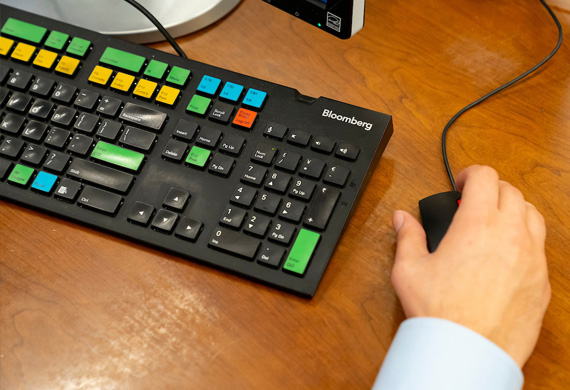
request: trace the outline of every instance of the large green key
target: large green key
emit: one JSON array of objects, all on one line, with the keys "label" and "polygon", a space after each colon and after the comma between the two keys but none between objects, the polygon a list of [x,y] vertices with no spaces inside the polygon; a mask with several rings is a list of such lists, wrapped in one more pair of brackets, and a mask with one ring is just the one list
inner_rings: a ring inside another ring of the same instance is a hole
[{"label": "large green key", "polygon": [[286,260],[284,267],[285,270],[302,275],[304,273],[318,243],[320,238],[319,234],[305,229],[301,229]]},{"label": "large green key", "polygon": [[145,61],[145,58],[131,53],[109,47],[107,47],[104,52],[100,60],[100,62],[136,73],[140,71]]},{"label": "large green key", "polygon": [[28,183],[31,177],[34,173],[34,169],[20,164],[17,164],[14,168],[9,177],[8,176],[8,181],[25,187]]},{"label": "large green key", "polygon": [[94,159],[102,161],[134,171],[138,171],[139,168],[144,158],[143,154],[111,144],[101,141],[99,141],[90,156]]},{"label": "large green key", "polygon": [[40,43],[47,31],[47,29],[43,27],[38,26],[12,18],[8,18],[1,31],[4,35],[5,34],[35,43]]}]

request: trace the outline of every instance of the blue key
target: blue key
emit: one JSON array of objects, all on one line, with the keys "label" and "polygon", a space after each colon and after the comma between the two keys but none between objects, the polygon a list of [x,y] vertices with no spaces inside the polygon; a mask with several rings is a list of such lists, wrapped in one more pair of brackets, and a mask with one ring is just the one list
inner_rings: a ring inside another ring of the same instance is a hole
[{"label": "blue key", "polygon": [[257,109],[261,108],[264,102],[267,95],[267,94],[268,93],[251,88],[250,88],[247,93],[247,94],[244,99],[243,104]]},{"label": "blue key", "polygon": [[32,185],[32,188],[38,190],[47,194],[50,193],[58,177],[52,174],[42,171],[40,171],[37,176]]},{"label": "blue key", "polygon": [[221,82],[221,80],[210,76],[204,75],[197,89],[198,91],[208,95],[215,95]]},{"label": "blue key", "polygon": [[240,85],[229,82],[226,82],[226,83],[220,95],[221,98],[234,102],[237,102],[242,93],[244,87]]}]

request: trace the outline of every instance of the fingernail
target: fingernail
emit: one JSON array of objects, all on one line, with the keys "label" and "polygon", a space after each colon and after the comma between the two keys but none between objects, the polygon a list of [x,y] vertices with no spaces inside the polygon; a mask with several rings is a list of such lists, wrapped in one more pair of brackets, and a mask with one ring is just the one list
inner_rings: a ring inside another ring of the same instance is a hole
[{"label": "fingernail", "polygon": [[393,226],[396,232],[398,232],[402,226],[404,222],[404,215],[402,211],[400,210],[398,210],[394,213],[393,218]]}]

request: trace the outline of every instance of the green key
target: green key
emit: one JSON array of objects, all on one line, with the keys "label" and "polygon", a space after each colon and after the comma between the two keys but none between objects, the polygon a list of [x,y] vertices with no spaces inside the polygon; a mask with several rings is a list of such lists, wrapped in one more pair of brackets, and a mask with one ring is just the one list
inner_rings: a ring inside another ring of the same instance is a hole
[{"label": "green key", "polygon": [[56,50],[61,50],[65,45],[70,35],[53,30],[50,34],[47,39],[45,43],[45,46],[49,47]]},{"label": "green key", "polygon": [[171,70],[166,80],[167,82],[181,86],[183,86],[186,84],[187,80],[191,73],[191,71],[186,69],[175,66],[171,69]]},{"label": "green key", "polygon": [[99,141],[91,153],[91,157],[97,160],[103,161],[111,164],[129,169],[137,172],[144,158],[143,154],[111,144],[101,141]]},{"label": "green key", "polygon": [[211,102],[211,99],[198,95],[194,95],[191,100],[187,108],[188,111],[195,113],[199,115],[204,115],[209,106]]},{"label": "green key", "polygon": [[14,168],[9,177],[8,176],[8,181],[12,182],[12,183],[24,186],[28,183],[30,179],[34,172],[34,168],[27,167],[20,164],[17,164]]},{"label": "green key", "polygon": [[320,238],[319,234],[305,229],[301,229],[286,260],[284,267],[285,270],[302,275],[305,271],[307,266],[318,243]]},{"label": "green key", "polygon": [[193,146],[185,162],[194,165],[201,168],[205,166],[206,162],[207,162],[211,152],[208,150],[201,148],[197,146]]},{"label": "green key", "polygon": [[109,47],[107,47],[104,52],[100,60],[100,62],[129,71],[136,73],[139,73],[145,61],[145,58],[137,55],[120,50]]},{"label": "green key", "polygon": [[146,68],[144,75],[154,78],[158,79],[162,79],[166,70],[167,70],[168,64],[152,59]]},{"label": "green key", "polygon": [[71,41],[68,47],[66,52],[73,55],[80,57],[84,57],[87,51],[91,45],[91,42],[82,38],[74,37]]},{"label": "green key", "polygon": [[5,34],[35,43],[40,43],[47,31],[47,29],[43,27],[38,26],[11,18],[8,18],[1,31],[2,34]]}]

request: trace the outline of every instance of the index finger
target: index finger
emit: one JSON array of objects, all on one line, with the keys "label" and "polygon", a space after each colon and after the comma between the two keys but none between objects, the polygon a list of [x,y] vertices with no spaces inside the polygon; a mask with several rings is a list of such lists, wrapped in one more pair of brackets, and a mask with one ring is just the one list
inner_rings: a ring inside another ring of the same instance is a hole
[{"label": "index finger", "polygon": [[498,209],[499,199],[499,178],[497,173],[492,167],[478,165],[474,165],[467,168],[458,175],[456,183],[457,189],[462,193],[461,206],[469,208],[476,207],[479,211],[482,207],[488,209]]}]

